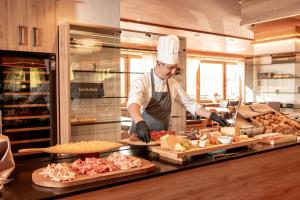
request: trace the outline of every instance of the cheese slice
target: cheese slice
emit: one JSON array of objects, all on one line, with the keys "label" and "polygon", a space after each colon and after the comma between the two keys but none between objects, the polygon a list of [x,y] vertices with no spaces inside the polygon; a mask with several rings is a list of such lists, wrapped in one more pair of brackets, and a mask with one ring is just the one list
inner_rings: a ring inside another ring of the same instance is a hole
[{"label": "cheese slice", "polygon": [[167,149],[174,150],[175,148],[176,144],[180,144],[185,142],[185,139],[180,138],[174,135],[166,134],[166,135],[160,138],[161,148],[165,148]]}]

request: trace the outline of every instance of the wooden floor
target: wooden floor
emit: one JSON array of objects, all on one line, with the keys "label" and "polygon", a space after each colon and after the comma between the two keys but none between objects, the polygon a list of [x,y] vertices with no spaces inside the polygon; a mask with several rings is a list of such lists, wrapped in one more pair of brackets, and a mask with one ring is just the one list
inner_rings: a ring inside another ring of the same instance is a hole
[{"label": "wooden floor", "polygon": [[156,199],[167,200],[203,200],[220,199],[225,200],[256,199],[277,200],[300,199],[300,146],[295,146],[274,151],[220,163],[176,173],[132,183],[117,186],[105,189],[82,194],[66,198],[71,200],[88,199],[123,200],[127,199],[134,200],[152,200]]}]

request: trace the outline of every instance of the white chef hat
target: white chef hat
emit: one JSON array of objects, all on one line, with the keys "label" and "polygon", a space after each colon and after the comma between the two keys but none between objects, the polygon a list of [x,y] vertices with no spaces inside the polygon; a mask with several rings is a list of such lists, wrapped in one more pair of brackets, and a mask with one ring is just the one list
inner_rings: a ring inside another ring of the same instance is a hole
[{"label": "white chef hat", "polygon": [[157,47],[157,60],[163,63],[168,64],[177,64],[178,62],[179,41],[178,37],[174,35],[169,35],[165,36],[161,36],[159,39]]}]

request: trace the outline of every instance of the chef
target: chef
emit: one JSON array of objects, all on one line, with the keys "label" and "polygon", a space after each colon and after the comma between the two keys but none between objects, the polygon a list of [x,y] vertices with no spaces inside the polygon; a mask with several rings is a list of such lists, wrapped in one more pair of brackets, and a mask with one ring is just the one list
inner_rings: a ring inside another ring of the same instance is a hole
[{"label": "chef", "polygon": [[139,77],[134,81],[130,89],[127,107],[133,122],[129,132],[132,133],[136,133],[139,139],[147,143],[150,142],[150,131],[155,130],[159,131],[162,130],[168,130],[169,126],[172,103],[175,101],[180,103],[185,106],[190,113],[204,117],[220,123],[221,126],[227,126],[228,122],[223,118],[219,116],[215,113],[211,113],[198,103],[191,99],[181,87],[177,81],[172,78],[176,71],[178,62],[179,40],[177,36],[173,35],[166,36],[160,36],[157,47],[157,62],[155,68]]}]

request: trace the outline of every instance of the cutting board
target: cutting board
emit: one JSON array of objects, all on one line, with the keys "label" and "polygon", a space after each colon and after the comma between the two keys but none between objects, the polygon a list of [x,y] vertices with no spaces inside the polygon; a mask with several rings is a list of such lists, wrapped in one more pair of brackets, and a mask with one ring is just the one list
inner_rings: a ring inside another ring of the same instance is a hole
[{"label": "cutting board", "polygon": [[79,174],[77,175],[76,176],[75,180],[63,182],[59,182],[53,181],[39,174],[44,168],[41,168],[34,171],[32,175],[32,181],[37,185],[45,187],[60,188],[68,187],[90,183],[98,181],[101,181],[110,179],[123,177],[132,175],[137,174],[148,172],[155,169],[155,165],[151,162],[144,159],[139,158],[142,162],[142,167],[135,168],[127,170],[120,170],[112,172],[108,172],[100,174],[92,175],[93,176]]},{"label": "cutting board", "polygon": [[[269,133],[267,134],[263,134],[255,136],[255,138],[257,138],[260,143],[263,143],[273,145],[281,143],[296,141],[297,141],[297,136],[295,135],[289,135],[291,134],[287,135],[281,134],[282,139],[270,140],[266,140],[261,138],[268,135],[270,135],[275,134],[273,133]],[[278,134],[278,133],[274,133],[276,134]]]},{"label": "cutting board", "polygon": [[149,143],[145,143],[145,142],[139,140],[137,141],[132,141],[128,138],[126,139],[120,140],[119,142],[123,144],[129,145],[144,146],[155,146],[160,145],[160,141],[159,140],[157,141],[150,141]]},{"label": "cutting board", "polygon": [[181,163],[185,161],[187,157],[191,157],[191,156],[203,154],[212,152],[216,151],[229,149],[244,146],[248,146],[257,143],[258,140],[254,138],[247,138],[245,139],[241,139],[241,140],[237,142],[233,142],[232,144],[222,144],[212,145],[202,148],[192,148],[188,150],[183,152],[179,152],[167,149],[162,148],[159,146],[154,146],[150,148],[151,151],[159,154],[159,156],[173,160],[177,161]]}]

